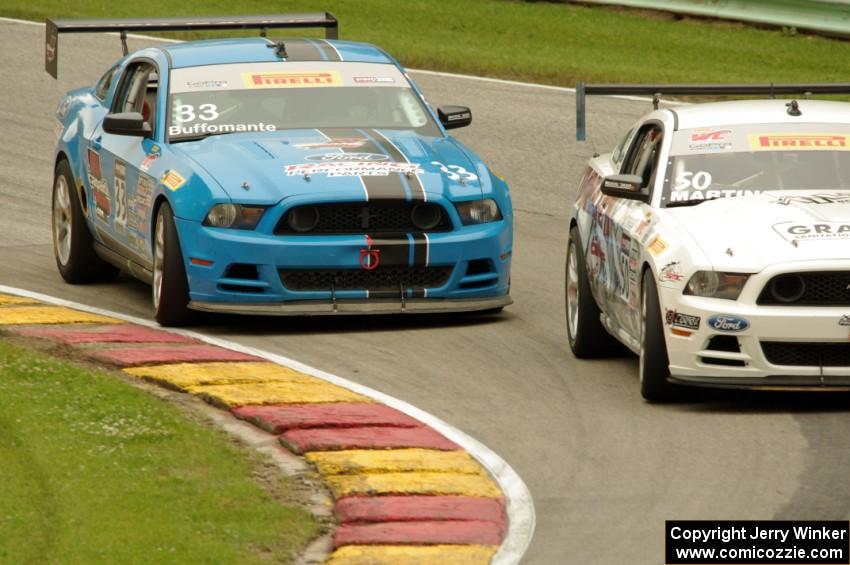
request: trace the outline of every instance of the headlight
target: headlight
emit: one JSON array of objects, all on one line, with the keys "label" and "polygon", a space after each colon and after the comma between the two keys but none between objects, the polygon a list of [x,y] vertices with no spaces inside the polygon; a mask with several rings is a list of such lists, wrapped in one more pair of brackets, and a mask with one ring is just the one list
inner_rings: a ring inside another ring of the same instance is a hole
[{"label": "headlight", "polygon": [[690,295],[735,300],[737,299],[750,275],[748,274],[719,272],[711,271],[698,271],[691,278],[687,284],[683,294]]},{"label": "headlight", "polygon": [[491,199],[482,199],[473,201],[456,203],[455,206],[463,224],[466,225],[478,224],[496,221],[502,219],[501,213],[495,200]]},{"label": "headlight", "polygon": [[227,203],[215,205],[208,213],[202,225],[222,228],[245,229],[254,229],[265,211],[265,207],[259,206],[245,206],[237,204]]}]

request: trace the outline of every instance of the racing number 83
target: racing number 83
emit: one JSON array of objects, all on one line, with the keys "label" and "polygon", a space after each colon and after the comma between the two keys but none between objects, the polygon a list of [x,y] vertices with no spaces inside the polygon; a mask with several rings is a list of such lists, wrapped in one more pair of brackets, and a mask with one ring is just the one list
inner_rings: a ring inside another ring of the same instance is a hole
[{"label": "racing number 83", "polygon": [[432,161],[431,164],[438,166],[443,174],[446,174],[449,180],[456,181],[462,178],[465,181],[473,181],[478,180],[478,176],[462,167],[455,165],[451,165],[447,166],[440,162],[436,161]]},{"label": "racing number 83", "polygon": [[190,122],[199,119],[205,121],[211,121],[216,120],[219,116],[216,104],[202,104],[198,106],[198,113],[196,114],[194,106],[187,104],[180,105],[175,108],[175,119],[180,123]]}]

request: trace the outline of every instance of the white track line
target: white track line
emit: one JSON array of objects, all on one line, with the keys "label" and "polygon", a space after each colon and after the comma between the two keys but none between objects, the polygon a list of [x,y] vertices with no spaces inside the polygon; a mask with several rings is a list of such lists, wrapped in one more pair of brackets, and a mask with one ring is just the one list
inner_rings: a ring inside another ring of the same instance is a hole
[{"label": "white track line", "polygon": [[369,397],[413,417],[431,427],[462,447],[486,468],[498,483],[506,498],[506,509],[508,517],[508,532],[499,550],[494,557],[492,563],[498,565],[519,563],[532,538],[535,526],[535,512],[531,494],[520,476],[497,454],[475,439],[437,417],[397,398],[287,357],[246,346],[224,339],[208,336],[194,331],[164,328],[152,321],[14,287],[0,285],[0,292],[38,300],[46,303],[110,317],[147,327],[191,337],[213,345],[263,358],[313,376]]}]

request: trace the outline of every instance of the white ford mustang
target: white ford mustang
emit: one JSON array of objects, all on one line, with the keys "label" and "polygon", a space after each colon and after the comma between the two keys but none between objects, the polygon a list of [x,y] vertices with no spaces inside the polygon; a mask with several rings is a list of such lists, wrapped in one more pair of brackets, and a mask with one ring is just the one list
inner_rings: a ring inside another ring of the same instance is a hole
[{"label": "white ford mustang", "polygon": [[583,175],[572,212],[566,262],[566,313],[569,344],[576,357],[600,357],[618,347],[611,336],[640,356],[639,371],[642,395],[649,401],[671,400],[681,391],[679,384],[753,388],[850,388],[850,103],[819,101],[755,100],[699,104],[652,111],[636,123],[612,152],[592,158]]}]

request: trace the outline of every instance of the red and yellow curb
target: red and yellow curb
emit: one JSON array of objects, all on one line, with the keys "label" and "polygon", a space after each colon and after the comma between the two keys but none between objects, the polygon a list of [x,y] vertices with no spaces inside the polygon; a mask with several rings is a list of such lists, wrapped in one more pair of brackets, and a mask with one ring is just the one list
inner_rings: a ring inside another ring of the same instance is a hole
[{"label": "red and yellow curb", "polygon": [[354,564],[489,563],[500,547],[508,526],[503,492],[483,466],[456,443],[412,417],[361,394],[306,373],[253,356],[166,331],[127,323],[118,319],[0,293],[0,327],[25,336],[50,339],[80,350],[85,357],[118,368],[135,378],[197,396],[276,436],[282,445],[306,458],[317,470],[336,501],[334,510],[339,524],[333,539],[334,550],[326,562],[336,565]]}]

